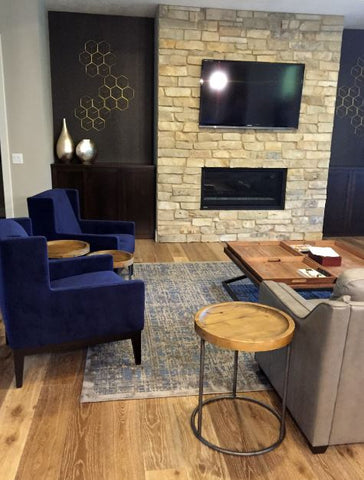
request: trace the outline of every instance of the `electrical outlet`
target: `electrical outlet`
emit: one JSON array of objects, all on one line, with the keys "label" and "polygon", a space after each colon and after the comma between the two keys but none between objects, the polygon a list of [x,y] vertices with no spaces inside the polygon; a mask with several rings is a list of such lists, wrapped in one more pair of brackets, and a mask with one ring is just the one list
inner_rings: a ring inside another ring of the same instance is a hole
[{"label": "electrical outlet", "polygon": [[21,153],[13,153],[12,156],[12,163],[15,164],[23,164],[23,154]]}]

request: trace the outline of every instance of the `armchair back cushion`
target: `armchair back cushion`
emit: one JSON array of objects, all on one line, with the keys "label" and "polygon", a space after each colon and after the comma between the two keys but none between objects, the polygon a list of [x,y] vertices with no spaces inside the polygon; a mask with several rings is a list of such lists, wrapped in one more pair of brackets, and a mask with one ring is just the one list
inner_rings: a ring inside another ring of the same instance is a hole
[{"label": "armchair back cushion", "polygon": [[29,198],[28,203],[29,211],[34,223],[34,233],[37,235],[42,234],[49,229],[49,223],[54,224],[54,230],[58,233],[81,233],[81,230],[78,219],[78,212],[71,203],[68,190],[66,189],[52,189]]}]

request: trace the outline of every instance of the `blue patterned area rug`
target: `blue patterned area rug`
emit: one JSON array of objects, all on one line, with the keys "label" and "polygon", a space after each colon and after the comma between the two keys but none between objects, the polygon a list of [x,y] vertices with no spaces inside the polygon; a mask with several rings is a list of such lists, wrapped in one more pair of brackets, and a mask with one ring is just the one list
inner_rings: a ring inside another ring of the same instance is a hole
[{"label": "blue patterned area rug", "polygon": [[[130,340],[99,345],[88,350],[81,398],[81,402],[93,402],[145,398],[196,395],[198,388],[199,364],[199,339],[194,331],[194,314],[201,307],[209,304],[231,300],[221,285],[221,281],[241,274],[240,270],[230,262],[200,262],[190,263],[135,264],[135,277],[144,280],[146,288],[145,328],[142,335],[142,365],[135,366]],[[233,353],[206,343],[205,378],[205,393],[223,393],[231,390]],[[256,391],[270,388],[268,381],[258,368],[252,353],[240,352],[239,360],[238,391]],[[233,285],[239,299],[253,302],[258,300],[258,289],[248,279]],[[312,298],[328,297],[328,292],[305,292],[305,297]]]}]

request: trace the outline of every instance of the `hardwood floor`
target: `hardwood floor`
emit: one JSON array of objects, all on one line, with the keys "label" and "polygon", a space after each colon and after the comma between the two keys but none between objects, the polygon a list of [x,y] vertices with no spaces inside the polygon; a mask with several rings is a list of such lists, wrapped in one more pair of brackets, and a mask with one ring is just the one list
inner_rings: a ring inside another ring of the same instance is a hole
[{"label": "hardwood floor", "polygon": [[[14,386],[12,355],[5,343],[4,332],[1,326],[0,342],[0,480],[197,480],[204,479],[249,480],[357,480],[364,479],[364,444],[330,447],[324,455],[313,455],[292,420],[288,417],[286,439],[278,449],[262,456],[242,458],[219,454],[201,444],[192,434],[189,422],[191,413],[197,402],[197,397],[171,398],[79,404],[79,398],[83,375],[85,351],[27,357],[25,361],[24,387],[18,390]],[[261,410],[244,404],[240,421],[245,425],[244,436],[236,428],[236,412],[229,405],[212,404],[204,419],[205,433],[213,440],[224,442],[231,448],[258,448],[263,442],[267,444],[276,432],[276,420]],[[173,262],[226,260],[222,244],[156,244],[150,240],[137,240],[136,262]],[[255,398],[275,405],[280,405],[273,391],[252,393]],[[346,239],[352,244],[364,248],[364,238]]]}]

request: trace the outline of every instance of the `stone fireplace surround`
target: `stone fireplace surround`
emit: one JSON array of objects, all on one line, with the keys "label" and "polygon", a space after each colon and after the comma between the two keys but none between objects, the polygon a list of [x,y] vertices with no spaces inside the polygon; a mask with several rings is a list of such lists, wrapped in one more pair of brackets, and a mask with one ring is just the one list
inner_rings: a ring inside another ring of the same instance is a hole
[{"label": "stone fireplace surround", "polygon": [[[338,16],[312,15],[209,9],[189,7],[160,6],[157,23],[158,62],[157,66],[158,88],[157,220],[156,239],[163,242],[223,241],[269,239],[298,239],[311,240],[321,238],[326,191],[343,24],[343,18]],[[306,63],[299,128],[287,131],[259,130],[200,129],[198,125],[199,101],[199,84],[201,61],[205,58],[258,61]],[[288,168],[285,210],[200,210],[201,167],[239,167]]]}]

